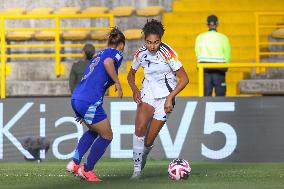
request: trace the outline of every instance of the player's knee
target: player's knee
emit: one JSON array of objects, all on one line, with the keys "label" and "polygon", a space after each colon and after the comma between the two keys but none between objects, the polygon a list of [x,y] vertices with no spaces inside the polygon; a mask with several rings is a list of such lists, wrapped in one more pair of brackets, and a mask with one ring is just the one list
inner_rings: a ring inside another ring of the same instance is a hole
[{"label": "player's knee", "polygon": [[103,135],[105,136],[100,136],[103,138],[108,140],[112,140],[113,138],[113,136],[107,135]]},{"label": "player's knee", "polygon": [[106,133],[100,136],[103,138],[108,140],[112,140],[113,138],[113,133],[111,132],[107,132],[109,133]]}]

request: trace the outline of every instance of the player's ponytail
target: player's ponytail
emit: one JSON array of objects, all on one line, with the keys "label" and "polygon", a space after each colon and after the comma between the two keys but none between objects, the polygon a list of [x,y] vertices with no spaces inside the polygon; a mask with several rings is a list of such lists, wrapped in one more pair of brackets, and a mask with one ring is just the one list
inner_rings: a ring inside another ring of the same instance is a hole
[{"label": "player's ponytail", "polygon": [[125,37],[123,33],[116,27],[114,27],[110,32],[108,42],[109,47],[111,45],[112,45],[116,46],[120,44],[121,43],[123,43],[125,46]]}]

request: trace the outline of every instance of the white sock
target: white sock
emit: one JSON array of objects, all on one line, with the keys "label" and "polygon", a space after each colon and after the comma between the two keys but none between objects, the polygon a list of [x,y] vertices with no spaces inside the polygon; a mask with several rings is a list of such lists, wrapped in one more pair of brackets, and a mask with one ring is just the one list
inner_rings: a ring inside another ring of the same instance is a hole
[{"label": "white sock", "polygon": [[139,171],[141,171],[142,155],[143,155],[144,147],[144,138],[146,137],[139,137],[134,134],[133,137],[133,156],[134,168],[134,172]]}]

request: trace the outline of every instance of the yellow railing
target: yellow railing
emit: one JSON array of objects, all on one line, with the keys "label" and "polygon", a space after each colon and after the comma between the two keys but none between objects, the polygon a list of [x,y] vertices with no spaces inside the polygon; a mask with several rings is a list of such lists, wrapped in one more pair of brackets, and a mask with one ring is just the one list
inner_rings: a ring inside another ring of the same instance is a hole
[{"label": "yellow railing", "polygon": [[279,67],[284,67],[284,63],[266,62],[268,63],[263,63],[259,64],[255,63],[217,63],[200,63],[197,65],[198,71],[198,95],[201,97],[205,96],[204,95],[204,69],[207,68],[256,68]]},{"label": "yellow railing", "polygon": [[[64,73],[64,66],[60,62],[61,58],[68,57],[80,57],[82,54],[70,54],[62,53],[61,55],[60,49],[64,47],[69,47],[76,48],[83,47],[85,44],[61,44],[60,37],[60,32],[69,30],[76,31],[81,31],[104,30],[108,30],[114,26],[114,18],[113,14],[82,14],[70,15],[72,14],[60,15],[56,14],[52,15],[28,15],[10,15],[0,16],[1,22],[1,26],[0,30],[1,34],[1,63],[0,67],[1,73],[0,77],[1,93],[1,98],[6,98],[6,74],[10,71],[10,67],[6,63],[7,58],[55,58],[55,74],[58,76]],[[54,43],[46,44],[16,44],[10,45],[6,44],[6,38],[5,33],[11,31],[55,31],[54,39]],[[5,21],[14,19],[48,19],[54,21],[54,27],[46,28],[9,28],[5,27]],[[108,19],[108,26],[106,27],[61,27],[59,22],[63,19],[83,19],[90,18],[90,19],[97,18],[104,18]],[[35,54],[29,53],[31,54],[6,54],[7,49],[14,49],[17,48],[54,48],[54,53]],[[94,46],[101,47],[106,46],[106,44],[94,44]]]},{"label": "yellow railing", "polygon": [[[281,28],[284,28],[283,21],[284,23],[284,12],[256,12],[255,15],[255,22],[256,42],[256,62],[257,66],[256,73],[262,72],[266,70],[265,69],[259,70],[263,66],[258,66],[263,63],[261,63],[261,56],[278,55],[284,55],[284,52],[276,52],[262,51],[262,47],[267,47],[270,45],[284,45],[284,42],[261,41],[260,37],[262,33],[268,40],[268,34],[272,34],[270,30]],[[266,31],[264,33],[264,30],[268,30]],[[272,20],[271,22],[269,21]],[[269,32],[271,33],[266,33]]]}]

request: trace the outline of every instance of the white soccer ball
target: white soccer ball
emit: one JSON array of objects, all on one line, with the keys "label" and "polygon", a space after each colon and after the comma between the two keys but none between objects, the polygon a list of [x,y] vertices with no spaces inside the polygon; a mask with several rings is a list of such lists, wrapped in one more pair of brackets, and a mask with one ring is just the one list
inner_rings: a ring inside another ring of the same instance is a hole
[{"label": "white soccer ball", "polygon": [[189,177],[191,170],[190,164],[187,161],[183,159],[175,159],[169,164],[168,168],[169,178],[173,180],[179,180],[183,179],[185,180]]}]

